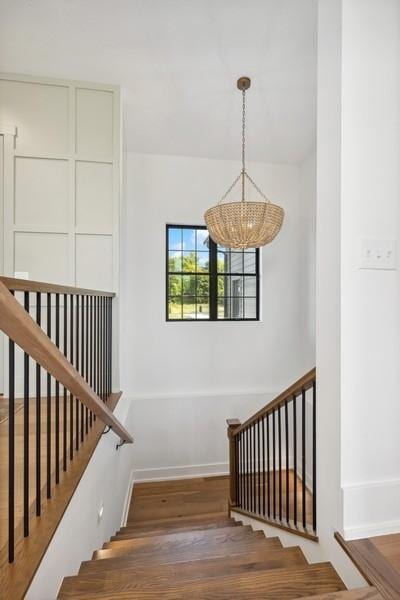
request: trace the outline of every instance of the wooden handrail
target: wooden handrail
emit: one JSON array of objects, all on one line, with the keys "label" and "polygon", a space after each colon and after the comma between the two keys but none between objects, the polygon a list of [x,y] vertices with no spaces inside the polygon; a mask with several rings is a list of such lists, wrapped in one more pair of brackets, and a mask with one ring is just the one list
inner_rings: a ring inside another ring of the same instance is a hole
[{"label": "wooden handrail", "polygon": [[115,293],[111,292],[96,290],[70,286],[54,284],[49,283],[1,276],[0,281],[9,290],[15,291],[49,293],[60,294],[81,295],[109,297],[115,297]]},{"label": "wooden handrail", "polygon": [[233,431],[233,435],[236,435],[245,429],[250,425],[271,412],[295,394],[301,393],[304,390],[311,388],[316,378],[316,369],[315,367],[281,393],[272,401],[262,408]]},{"label": "wooden handrail", "polygon": [[86,406],[127,443],[133,443],[132,437],[104,403],[46,334],[35,322],[8,289],[1,278],[0,283],[0,329],[26,353],[66,388]]}]

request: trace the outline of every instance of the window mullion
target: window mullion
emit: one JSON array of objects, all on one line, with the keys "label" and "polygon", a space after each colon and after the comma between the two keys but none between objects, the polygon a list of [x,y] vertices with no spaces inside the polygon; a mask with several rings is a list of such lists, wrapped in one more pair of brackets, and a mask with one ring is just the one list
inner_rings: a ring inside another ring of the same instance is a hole
[{"label": "window mullion", "polygon": [[216,245],[210,237],[209,240],[209,246],[210,258],[209,262],[210,276],[210,320],[216,321],[218,317],[218,308],[217,285],[217,243]]}]

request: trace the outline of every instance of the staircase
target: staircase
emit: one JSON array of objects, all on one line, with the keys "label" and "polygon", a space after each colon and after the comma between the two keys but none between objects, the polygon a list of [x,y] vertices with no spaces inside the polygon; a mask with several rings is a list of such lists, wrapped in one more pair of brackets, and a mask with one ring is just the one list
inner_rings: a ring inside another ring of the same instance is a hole
[{"label": "staircase", "polygon": [[278,537],[265,537],[264,533],[227,517],[222,509],[226,502],[228,482],[225,478],[204,479],[147,484],[138,484],[135,488],[127,525],[121,529],[93,555],[92,560],[83,563],[77,576],[64,578],[58,598],[92,599],[143,599],[150,600],[207,599],[211,600],[234,599],[275,599],[309,598],[374,600],[380,597],[373,588],[347,591],[342,581],[330,563],[309,564],[298,546],[284,548]]}]

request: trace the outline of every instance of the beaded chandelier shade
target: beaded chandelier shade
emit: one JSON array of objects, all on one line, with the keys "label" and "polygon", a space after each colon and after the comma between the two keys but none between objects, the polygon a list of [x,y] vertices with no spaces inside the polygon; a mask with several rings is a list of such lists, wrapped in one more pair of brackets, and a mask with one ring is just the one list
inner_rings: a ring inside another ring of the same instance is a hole
[{"label": "beaded chandelier shade", "polygon": [[[250,86],[250,79],[242,76],[237,83],[238,89],[242,91],[242,170],[221,199],[218,204],[206,211],[204,216],[208,231],[213,241],[225,247],[237,249],[256,248],[270,243],[280,231],[285,213],[281,207],[270,202],[246,171],[245,164],[245,143],[246,91]],[[247,180],[262,198],[258,201],[247,201],[245,197],[245,186]],[[241,201],[226,201],[227,197],[239,182],[241,183]]]}]

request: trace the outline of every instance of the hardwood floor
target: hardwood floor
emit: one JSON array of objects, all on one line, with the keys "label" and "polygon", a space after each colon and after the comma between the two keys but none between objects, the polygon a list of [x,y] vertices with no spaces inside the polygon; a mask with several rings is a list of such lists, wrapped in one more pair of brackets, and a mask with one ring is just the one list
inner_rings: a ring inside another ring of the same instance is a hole
[{"label": "hardwood floor", "polygon": [[350,541],[346,541],[338,534],[334,535],[341,545],[366,579],[379,591],[383,598],[394,600],[400,599],[400,534],[394,534],[361,539]]},{"label": "hardwood floor", "polygon": [[64,579],[58,598],[92,599],[161,600],[288,600],[296,598],[310,598],[375,600],[379,597],[372,588],[349,592],[330,563],[309,564],[298,546],[283,548],[278,537],[265,537],[264,533],[228,518],[228,478],[217,477],[163,482],[135,484],[127,522],[112,538],[93,554],[92,560],[82,563],[78,575]]}]

